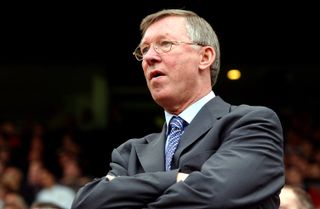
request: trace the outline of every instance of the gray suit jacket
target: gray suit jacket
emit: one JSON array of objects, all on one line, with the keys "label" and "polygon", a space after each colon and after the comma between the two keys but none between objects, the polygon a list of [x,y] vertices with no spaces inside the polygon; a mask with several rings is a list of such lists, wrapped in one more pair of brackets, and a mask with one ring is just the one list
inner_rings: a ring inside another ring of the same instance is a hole
[{"label": "gray suit jacket", "polygon": [[[153,209],[226,209],[230,208],[263,209],[279,209],[279,192],[284,184],[283,137],[281,124],[276,114],[270,108],[244,105],[233,106],[225,102],[219,97],[215,97],[204,106],[189,125],[185,129],[175,154],[171,171],[164,171],[164,153],[166,126],[165,124],[161,133],[154,133],[138,139],[131,139],[121,145],[113,151],[109,174],[118,176],[110,182],[104,178],[96,179],[79,190],[73,204],[72,209],[148,208]],[[176,183],[176,176],[178,172],[190,173],[185,181]]]}]

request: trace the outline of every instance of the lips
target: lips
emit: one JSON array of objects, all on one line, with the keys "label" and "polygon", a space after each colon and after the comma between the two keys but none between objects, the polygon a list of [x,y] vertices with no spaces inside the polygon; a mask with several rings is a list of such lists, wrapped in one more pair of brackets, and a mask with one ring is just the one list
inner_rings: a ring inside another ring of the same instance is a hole
[{"label": "lips", "polygon": [[159,77],[165,75],[164,73],[158,70],[153,70],[149,75],[149,80],[151,80],[151,79]]}]

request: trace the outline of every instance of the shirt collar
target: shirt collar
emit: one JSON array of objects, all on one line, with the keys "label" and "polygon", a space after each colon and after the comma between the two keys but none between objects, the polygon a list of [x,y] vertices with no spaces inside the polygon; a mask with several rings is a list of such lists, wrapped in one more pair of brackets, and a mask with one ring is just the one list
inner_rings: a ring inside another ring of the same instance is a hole
[{"label": "shirt collar", "polygon": [[[178,115],[183,119],[189,124],[190,124],[193,119],[203,106],[209,101],[213,98],[215,97],[215,95],[213,91],[210,91],[207,95],[203,97],[199,100],[192,104],[188,107],[181,113]],[[165,111],[165,117],[167,125],[168,125],[171,119],[174,115]]]}]

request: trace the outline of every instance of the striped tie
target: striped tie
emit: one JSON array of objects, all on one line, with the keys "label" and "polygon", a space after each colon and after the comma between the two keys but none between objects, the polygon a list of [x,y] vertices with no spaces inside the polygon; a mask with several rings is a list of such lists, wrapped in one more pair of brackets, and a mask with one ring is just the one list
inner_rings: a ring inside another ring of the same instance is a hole
[{"label": "striped tie", "polygon": [[171,120],[169,125],[170,127],[170,132],[167,138],[168,142],[167,143],[167,148],[165,153],[166,157],[165,167],[167,171],[171,169],[171,165],[172,159],[179,142],[180,137],[182,134],[184,130],[184,125],[185,121],[181,118],[176,116],[173,116]]}]

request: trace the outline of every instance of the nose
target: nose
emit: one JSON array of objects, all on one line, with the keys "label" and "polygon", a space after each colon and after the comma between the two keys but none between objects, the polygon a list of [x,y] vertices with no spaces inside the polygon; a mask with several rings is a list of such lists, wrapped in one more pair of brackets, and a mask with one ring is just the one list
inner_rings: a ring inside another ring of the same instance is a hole
[{"label": "nose", "polygon": [[157,46],[153,45],[152,45],[144,56],[144,58],[143,59],[148,62],[153,61],[151,62],[160,61],[161,59],[161,58],[159,54],[156,50],[155,47]]}]

